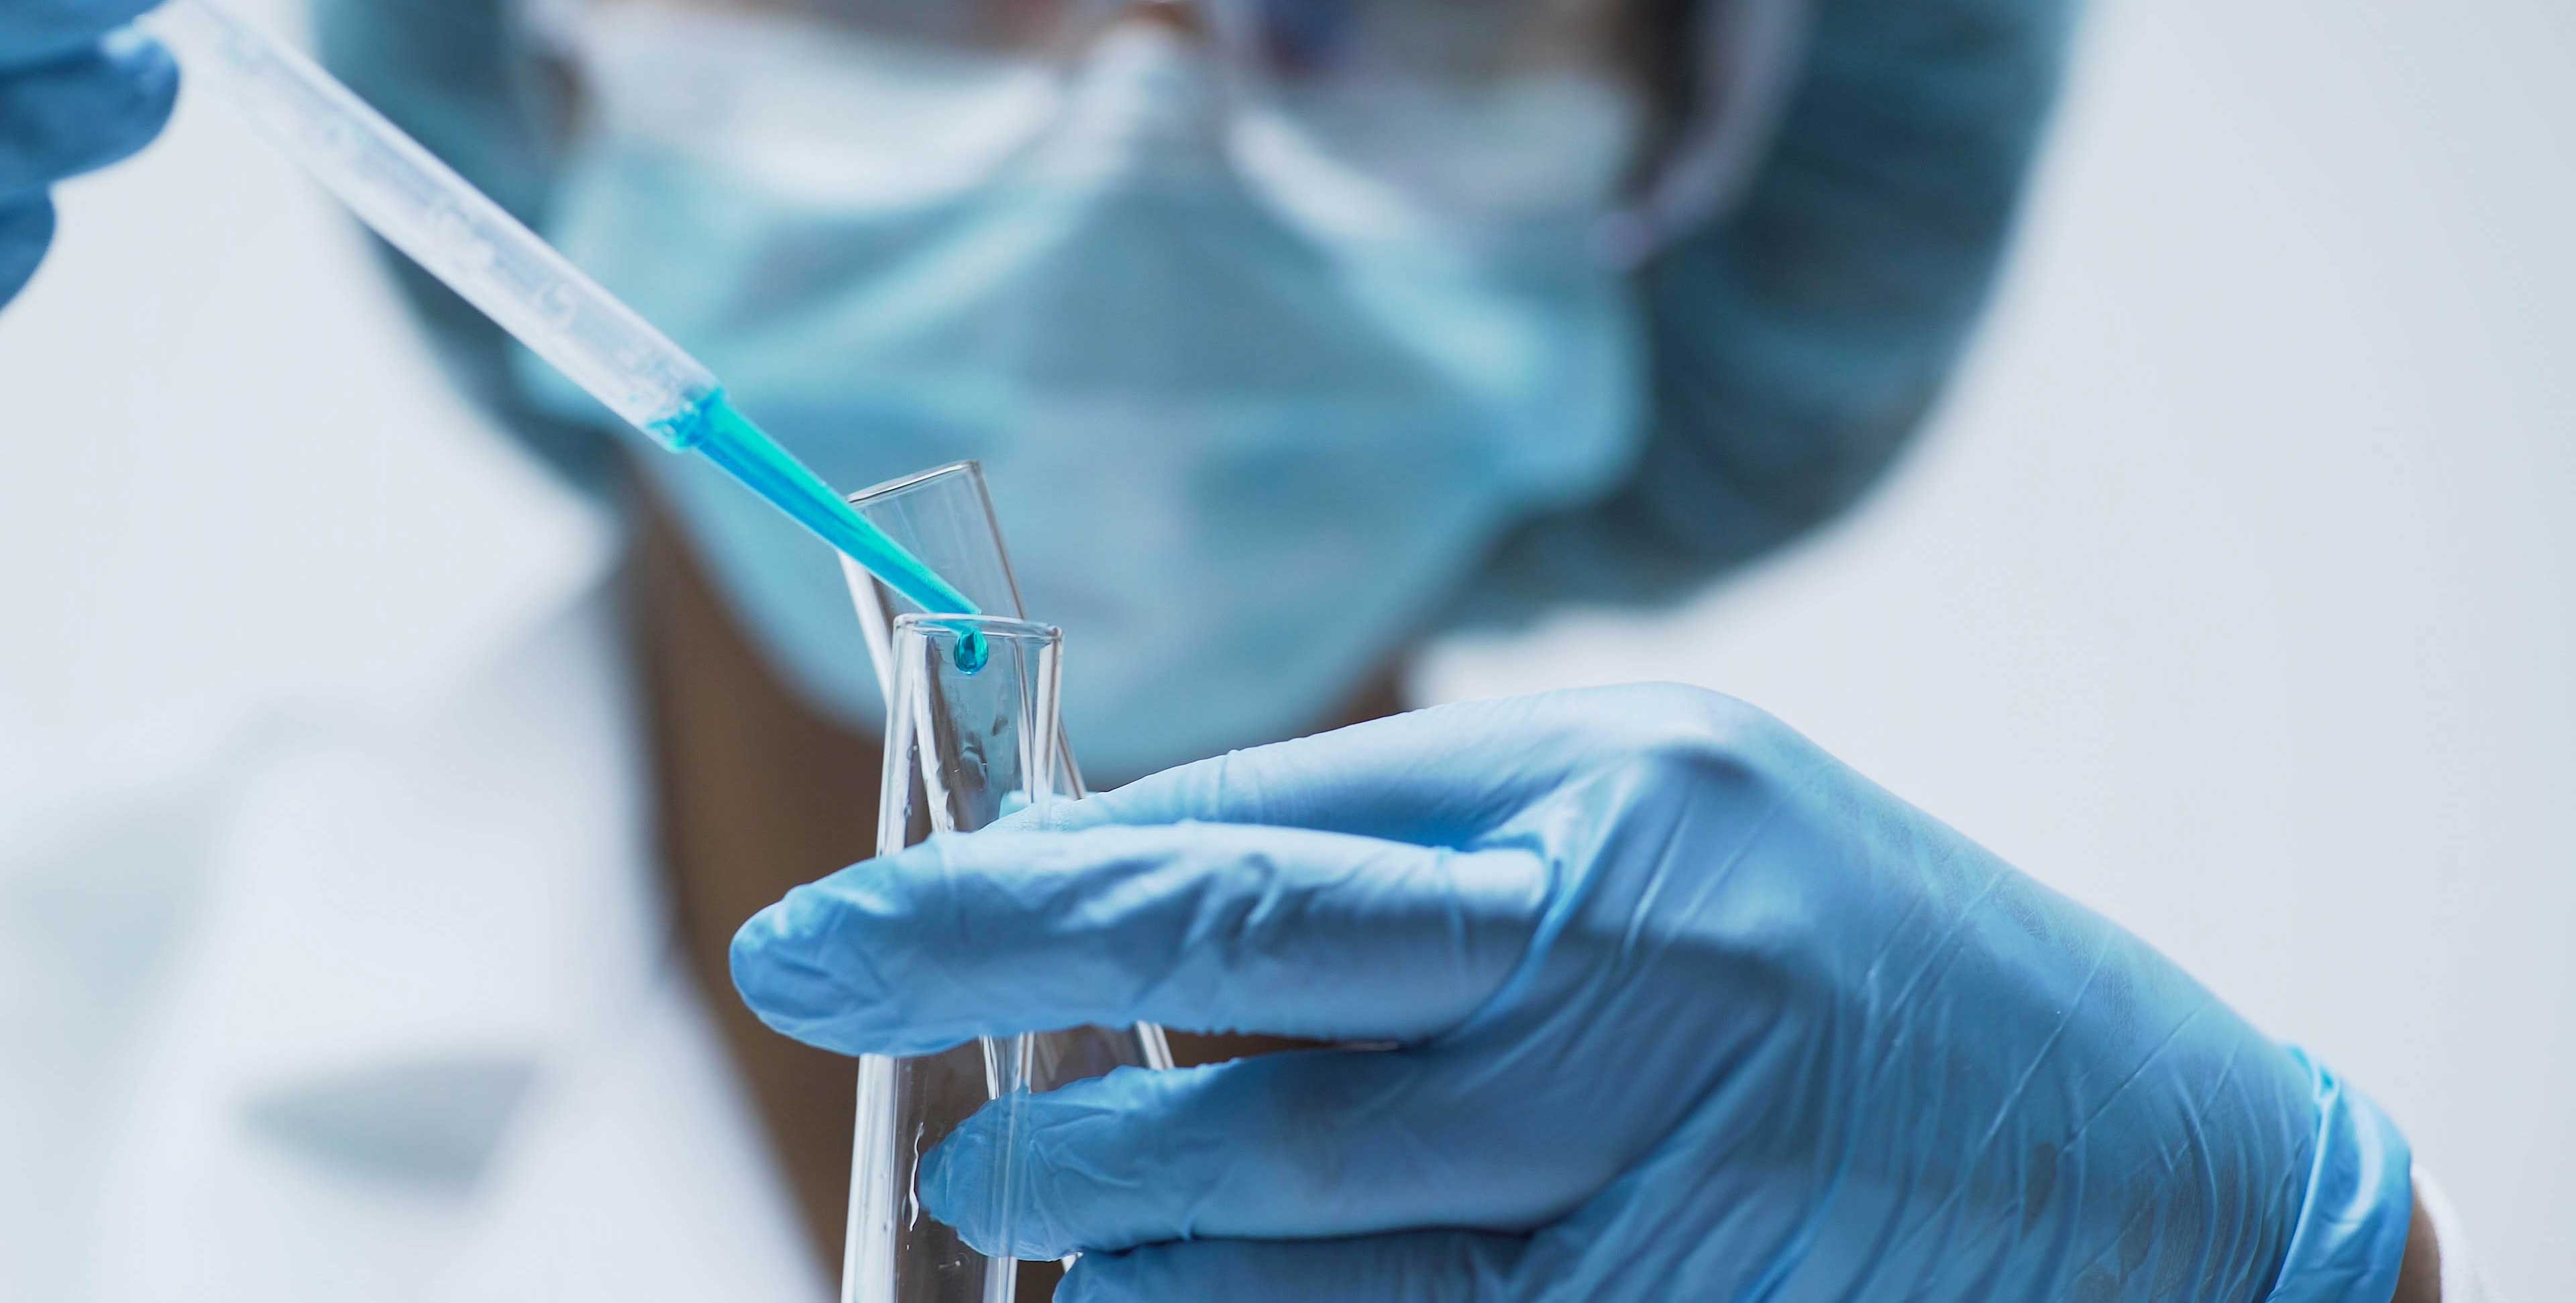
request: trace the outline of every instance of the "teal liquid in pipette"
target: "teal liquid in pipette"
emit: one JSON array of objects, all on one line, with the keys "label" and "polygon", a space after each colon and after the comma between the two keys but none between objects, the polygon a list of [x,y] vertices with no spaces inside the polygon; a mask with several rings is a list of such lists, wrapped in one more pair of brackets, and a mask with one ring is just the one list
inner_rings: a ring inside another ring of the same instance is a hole
[{"label": "teal liquid in pipette", "polygon": [[[818,477],[736,409],[720,388],[692,408],[656,426],[652,433],[672,450],[698,452],[927,612],[976,615],[978,606],[863,517]],[[958,668],[969,675],[978,672],[990,658],[986,640],[978,631],[965,629],[953,657]]]}]

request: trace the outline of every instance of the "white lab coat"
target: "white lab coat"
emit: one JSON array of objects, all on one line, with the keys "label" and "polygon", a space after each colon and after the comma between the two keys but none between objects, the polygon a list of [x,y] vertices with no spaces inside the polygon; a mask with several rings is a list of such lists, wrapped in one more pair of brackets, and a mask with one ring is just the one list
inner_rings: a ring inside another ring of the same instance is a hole
[{"label": "white lab coat", "polygon": [[189,762],[56,794],[0,844],[0,1300],[288,1303],[293,1300],[818,1300],[831,1296],[693,986],[677,966],[649,855],[640,740],[619,653],[609,545],[517,602],[429,686],[326,707],[273,704]]}]

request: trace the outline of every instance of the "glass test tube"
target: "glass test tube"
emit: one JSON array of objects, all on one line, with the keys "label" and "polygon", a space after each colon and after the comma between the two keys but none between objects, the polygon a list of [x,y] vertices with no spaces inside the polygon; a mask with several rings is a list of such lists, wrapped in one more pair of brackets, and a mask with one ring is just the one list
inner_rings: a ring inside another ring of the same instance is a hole
[{"label": "glass test tube", "polygon": [[[1031,1285],[1054,1279],[1059,1267],[1042,1263],[967,1265],[981,1260],[941,1228],[931,1229],[911,1199],[917,1158],[982,1102],[976,1089],[1003,1090],[1002,1080],[1015,1072],[1026,1089],[1044,1090],[1127,1066],[1167,1068],[1172,1060],[1161,1028],[1143,1023],[1117,1028],[1083,1028],[1022,1037],[1009,1047],[963,1047],[926,1063],[862,1062],[849,1234],[844,1266],[843,1303],[927,1303],[931,1300],[1006,1299],[1013,1280]],[[988,614],[984,620],[910,622],[922,609],[854,564],[843,565],[888,706],[887,797],[881,809],[880,850],[909,845],[938,831],[927,796],[896,799],[894,784],[937,756],[920,750],[916,707],[900,704],[917,693],[916,683],[948,683],[959,675],[955,662],[905,642],[907,631],[926,630],[951,657],[964,629],[994,630],[1025,613],[978,464],[963,461],[882,485],[850,497],[852,507]],[[1049,713],[1051,795],[1077,800],[1085,789],[1057,716]],[[995,638],[989,651],[994,667],[1019,667],[1017,646]]]},{"label": "glass test tube", "polygon": [[[936,833],[974,831],[1013,813],[1058,799],[1056,686],[1060,633],[1051,627],[990,617],[905,616],[888,630],[889,705],[878,851],[889,855]],[[1021,1035],[914,1058],[864,1057],[860,1060],[852,1195],[842,1290],[843,1303],[1012,1303],[1019,1264],[985,1257],[923,1211],[917,1198],[920,1159],[977,1109],[1030,1088],[1033,1036]],[[1001,1142],[987,1156],[997,1167],[984,1183],[1001,1209],[1010,1206],[1019,1148],[1007,1115]],[[959,668],[958,648],[970,629],[985,639],[985,659],[973,672]]]},{"label": "glass test tube", "polygon": [[[1026,615],[979,463],[965,460],[892,481],[850,496],[850,504],[867,520],[989,614],[1019,618]],[[1163,1068],[1173,1065],[1163,1030],[1151,1023],[1113,1029],[1089,1028],[1040,1036],[1034,1048],[1035,1088],[1043,1090],[1129,1065]],[[862,568],[845,560],[843,566],[885,692],[892,693],[890,636],[897,619],[920,608]],[[1059,737],[1056,793],[1075,800],[1085,794],[1074,751]]]}]

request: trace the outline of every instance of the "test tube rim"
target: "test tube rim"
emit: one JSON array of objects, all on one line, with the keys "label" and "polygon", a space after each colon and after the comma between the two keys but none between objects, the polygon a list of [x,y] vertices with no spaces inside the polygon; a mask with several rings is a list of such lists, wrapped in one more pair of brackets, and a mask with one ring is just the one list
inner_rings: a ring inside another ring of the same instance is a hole
[{"label": "test tube rim", "polygon": [[897,616],[891,627],[892,636],[899,638],[911,632],[928,639],[936,632],[956,637],[970,630],[991,639],[1021,644],[1059,644],[1063,641],[1060,627],[1037,621],[1009,617],[955,613],[913,612]]},{"label": "test tube rim", "polygon": [[968,474],[981,483],[982,467],[979,459],[961,459],[904,475],[847,495],[845,500],[853,507],[877,503],[960,473]]}]

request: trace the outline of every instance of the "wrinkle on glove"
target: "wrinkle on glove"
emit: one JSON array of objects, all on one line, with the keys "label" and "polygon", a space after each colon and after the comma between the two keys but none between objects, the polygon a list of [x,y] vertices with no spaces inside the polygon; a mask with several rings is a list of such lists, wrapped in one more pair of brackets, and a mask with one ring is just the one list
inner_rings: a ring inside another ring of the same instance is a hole
[{"label": "wrinkle on glove", "polygon": [[1127,1071],[1016,1100],[1020,1141],[1008,1203],[990,1189],[1002,1109],[979,1112],[925,1160],[921,1199],[980,1248],[1034,1259],[1081,1252],[1065,1299],[1643,1300],[1675,1297],[2386,1303],[2413,1212],[2405,1139],[2352,1087],[2267,1039],[2153,949],[1869,783],[1759,711],[1695,689],[1642,686],[1445,707],[1189,766],[1055,811],[1054,825],[944,838],[800,889],[745,927],[733,953],[738,985],[772,1026],[841,1052],[918,1054],[981,1036],[1130,1020],[1399,1044],[1394,1050],[1309,1050],[1177,1072]]}]

